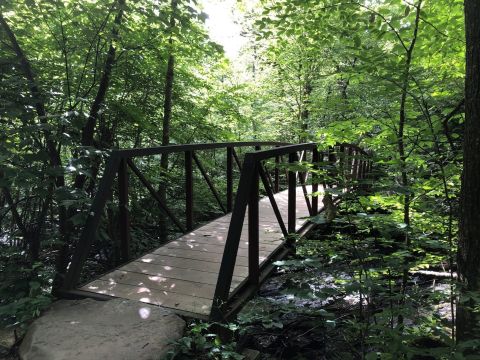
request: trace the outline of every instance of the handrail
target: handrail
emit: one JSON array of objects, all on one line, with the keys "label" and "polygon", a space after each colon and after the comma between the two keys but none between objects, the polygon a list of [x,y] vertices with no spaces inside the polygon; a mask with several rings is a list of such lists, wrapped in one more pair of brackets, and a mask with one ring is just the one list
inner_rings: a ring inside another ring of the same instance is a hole
[{"label": "handrail", "polygon": [[125,149],[113,150],[111,154],[116,154],[123,157],[138,157],[156,155],[171,153],[176,153],[190,151],[215,149],[231,147],[243,147],[266,146],[282,146],[287,145],[290,143],[271,141],[245,141],[243,142],[230,142],[208,143],[180,144],[169,145],[156,147],[144,148]]},{"label": "handrail", "polygon": [[301,144],[291,144],[285,145],[271,149],[263,150],[256,151],[255,153],[249,153],[249,157],[250,155],[256,161],[262,161],[277,156],[288,155],[292,153],[304,150],[311,150],[316,149],[318,145],[315,143],[305,143]]}]

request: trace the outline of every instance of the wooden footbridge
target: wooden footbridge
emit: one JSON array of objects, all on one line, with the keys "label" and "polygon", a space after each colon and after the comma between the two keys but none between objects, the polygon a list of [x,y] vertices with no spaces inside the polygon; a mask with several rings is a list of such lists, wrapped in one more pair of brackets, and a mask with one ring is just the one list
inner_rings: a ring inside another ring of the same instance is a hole
[{"label": "wooden footbridge", "polygon": [[[274,142],[238,142],[226,143],[175,145],[152,148],[113,151],[106,164],[105,170],[65,278],[62,294],[69,297],[89,297],[106,300],[117,297],[164,306],[184,315],[201,319],[222,320],[236,313],[247,299],[252,296],[274,268],[273,262],[286,256],[295,246],[295,239],[305,234],[313,225],[308,219],[324,210],[318,205],[325,187],[335,187],[337,194],[367,177],[371,170],[371,161],[366,153],[356,146],[345,144],[332,147],[327,151],[319,151],[316,143],[296,144],[296,145]],[[129,187],[128,180],[130,171],[136,176],[183,235],[136,259],[130,257]],[[97,236],[97,232],[106,203],[111,196],[116,177],[118,185],[118,194],[120,247],[123,265],[85,284],[79,284],[82,269]],[[134,161],[136,158],[183,152],[184,158],[185,194],[186,199],[184,221],[180,220],[170,209]],[[193,208],[194,200],[193,169],[195,163],[225,215],[194,230]],[[222,150],[226,152],[226,200],[223,201],[196,152]],[[234,163],[241,173],[235,190]],[[237,148],[252,149],[241,160]],[[282,178],[287,188],[282,190]]]}]

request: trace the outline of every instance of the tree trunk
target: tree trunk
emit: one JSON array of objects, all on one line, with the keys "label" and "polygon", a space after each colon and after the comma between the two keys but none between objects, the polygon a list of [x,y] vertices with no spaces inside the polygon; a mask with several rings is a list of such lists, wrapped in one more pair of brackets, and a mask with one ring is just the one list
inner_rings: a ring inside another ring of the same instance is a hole
[{"label": "tree trunk", "polygon": [[301,128],[300,143],[308,142],[308,134],[307,136],[308,128],[308,123],[310,115],[309,106],[310,108],[310,97],[313,90],[313,86],[312,86],[309,74],[308,73],[305,77],[303,91],[303,98],[301,114]]},{"label": "tree trunk", "polygon": [[[112,37],[103,68],[103,72],[95,98],[90,108],[89,116],[81,134],[81,146],[92,146],[94,138],[95,130],[96,125],[100,111],[104,103],[109,86],[113,67],[116,55],[116,48],[113,41],[118,38],[119,32],[123,17],[126,0],[117,0],[118,11],[115,18],[111,32]],[[62,284],[64,275],[68,266],[71,238],[73,227],[68,221],[76,212],[76,208],[72,206],[69,211],[64,211],[64,215],[59,216],[64,219],[60,223],[61,234],[63,234],[62,243],[57,255],[56,268],[56,277],[54,283],[54,289],[59,288]],[[86,181],[86,176],[80,174],[75,177],[74,186],[77,189],[83,189]],[[94,161],[91,170],[94,175],[98,172],[99,163]]]},{"label": "tree trunk", "polygon": [[[12,49],[16,55],[23,73],[28,82],[30,93],[35,102],[34,106],[40,123],[47,124],[48,115],[44,101],[45,97],[38,83],[30,62],[27,56],[24,52],[15,35],[0,11],[0,26],[5,32],[11,44]],[[46,210],[51,200],[50,197],[46,200],[37,220],[37,228],[28,230],[25,225],[20,223],[21,219],[13,213],[17,223],[23,233],[25,238],[30,238],[29,234],[35,234],[31,243],[30,254],[33,262],[38,258],[40,251],[41,231],[47,214]],[[46,147],[49,159],[49,165],[53,168],[57,169],[62,167],[62,163],[58,146],[49,130],[44,130],[43,133],[45,139]],[[66,235],[66,219],[67,221],[66,208],[60,204],[58,207],[59,221],[59,230],[61,239],[64,240]],[[61,188],[65,186],[65,178],[63,174],[50,177],[56,188]],[[51,189],[53,192],[53,186],[49,186],[49,195]],[[43,148],[43,144],[38,143],[39,148]]]},{"label": "tree trunk", "polygon": [[[114,20],[111,32],[111,37],[112,37],[104,65],[102,76],[100,80],[98,89],[94,100],[90,108],[89,116],[85,125],[82,130],[81,139],[81,145],[85,147],[93,145],[94,139],[95,129],[100,112],[105,100],[110,83],[112,71],[116,56],[116,48],[113,42],[119,37],[119,29],[121,25],[126,4],[125,0],[117,0],[118,11]],[[75,181],[75,188],[82,189],[85,183],[86,179],[85,175],[77,175]],[[92,173],[96,171],[96,169],[92,169]],[[98,166],[94,164],[94,167]]]},{"label": "tree trunk", "polygon": [[457,306],[457,340],[461,341],[478,338],[480,334],[478,327],[479,323],[479,314],[473,311],[473,306],[479,306],[467,295],[476,292],[477,298],[480,290],[480,267],[479,263],[480,255],[480,183],[479,179],[480,169],[480,44],[480,2],[476,0],[465,0],[466,50],[466,74],[465,97],[464,157],[460,206],[460,219],[458,253],[457,257],[458,265],[458,278],[461,284],[460,301]]},{"label": "tree trunk", "polygon": [[[169,52],[166,72],[165,77],[164,102],[163,106],[162,141],[162,146],[167,146],[170,142],[170,129],[172,114],[173,82],[174,84],[174,68],[173,41],[172,33],[175,26],[175,15],[177,7],[177,0],[171,0],[171,9],[169,29],[170,34],[169,43]],[[167,228],[166,218],[162,216],[159,223],[160,229],[160,237],[162,241],[166,241],[168,233]],[[161,159],[161,173],[166,176],[168,170],[169,154],[162,154]],[[159,188],[159,195],[163,202],[166,203],[166,182],[163,178]]]},{"label": "tree trunk", "polygon": [[[407,122],[406,104],[409,87],[411,69],[411,65],[413,57],[413,53],[418,36],[418,32],[422,2],[424,0],[419,0],[416,6],[416,14],[412,39],[410,46],[406,50],[406,56],[404,68],[399,117],[399,122],[397,138],[397,148],[400,161],[400,170],[401,184],[405,191],[404,199],[403,220],[406,225],[405,238],[404,242],[407,249],[409,249],[411,245],[411,240],[408,232],[410,225],[410,216],[411,196],[409,186],[407,164],[407,156],[405,146],[405,126]],[[402,279],[402,291],[403,297],[400,304],[403,305],[405,301],[405,297],[406,289],[409,277],[409,270],[407,264],[405,264]],[[398,315],[398,322],[403,324],[403,315]]]}]

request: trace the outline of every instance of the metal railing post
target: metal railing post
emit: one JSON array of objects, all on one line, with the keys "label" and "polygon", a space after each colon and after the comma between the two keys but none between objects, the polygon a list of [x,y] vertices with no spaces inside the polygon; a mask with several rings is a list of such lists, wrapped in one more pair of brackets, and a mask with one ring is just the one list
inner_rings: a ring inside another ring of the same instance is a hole
[{"label": "metal railing post", "polygon": [[359,153],[354,149],[352,152],[353,159],[352,172],[352,180],[354,181],[358,180],[359,176]]},{"label": "metal railing post", "polygon": [[[296,230],[296,172],[290,168],[288,171],[288,234],[294,234]],[[292,166],[296,159],[296,153],[289,153],[289,165]]]},{"label": "metal railing post", "polygon": [[312,182],[312,215],[317,215],[318,213],[318,190],[319,180],[318,182],[319,177],[316,171],[318,171],[319,167],[319,152],[317,147],[314,147],[312,151],[312,161],[313,165]]},{"label": "metal railing post", "polygon": [[258,286],[259,282],[259,273],[260,275],[259,266],[259,166],[259,162],[255,162],[253,173],[253,177],[248,202],[248,259],[249,275],[248,280],[251,285]]},{"label": "metal railing post", "polygon": [[227,185],[226,193],[227,199],[227,212],[231,212],[233,207],[233,153],[233,147],[227,147],[227,172],[226,177]]},{"label": "metal railing post", "polygon": [[192,163],[193,157],[193,151],[185,151],[185,183],[186,205],[186,230],[190,232],[193,228],[193,167]]},{"label": "metal railing post", "polygon": [[121,159],[118,170],[118,182],[119,204],[119,222],[120,244],[120,260],[123,262],[127,262],[130,258],[130,226],[128,204],[128,179],[127,164],[125,159]]},{"label": "metal railing post", "polygon": [[278,193],[280,188],[279,183],[280,179],[279,178],[279,166],[280,160],[279,156],[275,156],[275,161],[274,180],[274,193]]}]

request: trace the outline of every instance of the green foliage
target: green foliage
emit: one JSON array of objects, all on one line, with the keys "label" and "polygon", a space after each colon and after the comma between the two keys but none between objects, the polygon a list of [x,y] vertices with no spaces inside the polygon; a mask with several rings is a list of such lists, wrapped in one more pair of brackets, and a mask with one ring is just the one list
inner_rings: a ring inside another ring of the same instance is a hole
[{"label": "green foliage", "polygon": [[[56,272],[64,272],[86,218],[107,158],[111,149],[159,146],[163,135],[162,120],[167,59],[170,54],[175,57],[172,118],[170,128],[170,143],[210,142],[236,139],[238,126],[249,121],[242,116],[248,91],[236,82],[228,61],[223,55],[220,46],[211,41],[204,24],[205,16],[196,3],[178,2],[174,28],[170,26],[171,7],[169,2],[131,1],[100,0],[89,2],[45,0],[19,1],[1,1],[0,50],[0,239],[2,244],[14,244],[15,258],[27,269],[37,262],[45,264],[45,268],[57,267]],[[161,243],[159,220],[165,216],[137,180],[131,180],[131,207],[134,240],[133,253],[139,255]],[[114,200],[108,204],[84,275],[86,279],[117,264],[118,205]],[[157,164],[139,158],[137,164],[157,188],[162,182],[173,183],[167,195],[175,213],[183,215],[184,210],[179,203],[183,193],[182,184],[173,182],[182,173],[176,158],[171,162],[169,174],[159,174]],[[195,210],[200,221],[208,220],[219,211],[205,184],[197,180],[198,195],[207,204],[197,204]],[[13,292],[1,297],[4,302],[28,298],[28,286],[9,286],[3,289]],[[85,143],[87,121],[94,116],[95,122],[91,142]],[[167,221],[168,236],[174,236],[176,229]],[[107,66],[111,49],[115,50],[110,70]],[[44,300],[33,292],[31,296],[39,302]],[[17,279],[27,276],[19,269]]]},{"label": "green foliage", "polygon": [[51,282],[51,272],[44,268],[43,264],[39,262],[35,263],[31,266],[27,264],[22,264],[24,256],[21,250],[11,248],[7,249],[3,248],[0,259],[0,326],[13,326],[24,325],[39,315],[53,300],[50,294]]},{"label": "green foliage", "polygon": [[[414,275],[414,269],[440,269],[449,254],[441,242],[432,239],[427,242],[421,237],[417,239],[417,233],[395,220],[394,213],[381,206],[364,213],[358,213],[366,199],[351,194],[342,205],[339,217],[331,224],[324,224],[308,239],[301,240],[297,249],[297,257],[275,263],[281,269],[283,281],[277,295],[268,295],[257,300],[239,315],[238,320],[246,332],[260,333],[259,329],[282,329],[288,333],[294,332],[303,316],[309,316],[308,329],[322,330],[316,335],[328,339],[324,356],[334,358],[341,348],[343,358],[392,359],[425,356],[436,359],[462,357],[460,347],[456,347],[451,338],[451,325],[439,311],[442,307],[450,310],[450,279],[441,280],[437,283],[419,275]],[[414,238],[412,247],[406,247],[401,240],[407,230]],[[403,269],[409,269],[413,272],[405,290],[402,284]]]},{"label": "green foliage", "polygon": [[[0,14],[13,32],[25,58],[16,52],[5,25],[0,26],[0,245],[0,320],[9,324],[26,323],[49,303],[55,264],[68,264],[71,247],[76,244],[110,149],[157,146],[161,143],[165,76],[168,56],[176,58],[170,143],[212,142],[256,139],[300,142],[317,141],[322,151],[342,141],[359,144],[372,154],[375,165],[370,179],[355,185],[349,176],[325,163],[317,174],[323,182],[338,181],[341,185],[357,186],[357,191],[345,194],[334,188],[325,192],[344,198],[339,217],[330,223],[321,215],[313,219],[327,233],[318,241],[305,241],[298,249],[299,257],[276,264],[292,276],[282,294],[288,301],[276,309],[266,302],[239,317],[242,333],[257,327],[280,333],[289,328],[288,314],[298,313],[312,321],[316,332],[328,335],[346,358],[387,359],[421,356],[462,359],[461,346],[475,348],[475,342],[455,347],[452,326],[435,313],[435,305],[456,302],[456,283],[448,278],[440,292],[416,283],[421,270],[455,271],[455,263],[463,133],[464,45],[463,5],[461,0],[412,1],[259,0],[258,4],[241,3],[243,32],[250,40],[237,63],[244,67],[240,74],[207,35],[205,16],[195,3],[179,2],[172,29],[170,3],[145,0],[120,2],[114,1],[5,0],[0,3]],[[134,176],[129,180],[133,256],[140,255],[178,233],[161,210]],[[87,279],[118,264],[118,194],[113,189],[83,276]],[[167,184],[166,197],[173,212],[184,221],[183,157],[170,155],[167,171],[159,171],[159,157],[135,159],[137,165],[156,188]],[[234,344],[220,342],[209,324],[195,323],[177,344],[175,358],[239,358]],[[199,224],[222,213],[198,171],[194,175],[196,198],[194,213]],[[105,96],[98,105],[92,143],[84,144],[85,127],[99,97],[99,87],[111,47],[116,50]],[[225,154],[198,154],[224,199],[225,183]],[[326,305],[345,298],[359,300],[345,317]],[[296,299],[321,302],[326,308],[298,306]],[[291,170],[311,170],[313,166],[306,161]],[[475,303],[477,293],[460,300]],[[438,348],[427,349],[425,341],[434,343]],[[32,71],[30,77],[23,62],[27,61]],[[335,281],[317,283],[322,276]],[[121,10],[124,15],[120,23],[115,22]]]},{"label": "green foliage", "polygon": [[[234,360],[241,360],[246,357],[236,352],[237,347],[235,342],[223,342],[218,334],[219,329],[224,328],[224,331],[235,331],[237,327],[233,325],[228,326],[221,324],[216,324],[199,322],[199,323],[194,322],[189,325],[186,335],[173,343],[174,349],[170,351],[166,358],[180,360],[185,359],[211,359]],[[216,332],[214,329],[216,326]]]}]

